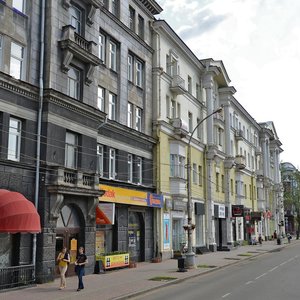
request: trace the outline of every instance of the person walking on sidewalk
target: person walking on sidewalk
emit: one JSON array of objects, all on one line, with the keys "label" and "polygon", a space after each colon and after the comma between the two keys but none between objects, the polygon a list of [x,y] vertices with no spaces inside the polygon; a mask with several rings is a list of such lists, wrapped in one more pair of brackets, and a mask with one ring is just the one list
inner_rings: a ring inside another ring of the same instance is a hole
[{"label": "person walking on sidewalk", "polygon": [[89,262],[88,261],[87,257],[84,252],[84,247],[80,246],[82,247],[79,247],[79,253],[75,262],[75,271],[78,277],[78,287],[77,291],[81,291],[83,288],[84,290],[83,279],[85,269],[85,265]]},{"label": "person walking on sidewalk", "polygon": [[61,279],[60,284],[60,288],[58,289],[62,289],[66,288],[66,281],[65,274],[67,270],[68,266],[68,264],[70,261],[70,256],[68,252],[66,247],[63,247],[61,251],[58,255],[57,259],[59,271],[60,277]]}]

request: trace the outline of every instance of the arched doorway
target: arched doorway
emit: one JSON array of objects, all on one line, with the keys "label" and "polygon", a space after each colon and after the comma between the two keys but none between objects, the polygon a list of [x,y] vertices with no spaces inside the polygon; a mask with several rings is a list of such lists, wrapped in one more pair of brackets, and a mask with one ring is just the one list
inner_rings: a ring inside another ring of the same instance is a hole
[{"label": "arched doorway", "polygon": [[69,205],[65,205],[61,210],[59,217],[57,221],[56,236],[56,258],[61,249],[65,246],[68,250],[70,254],[70,258],[71,262],[70,263],[71,267],[68,268],[67,275],[75,275],[73,265],[76,259],[77,249],[82,242],[83,242],[83,238],[80,230],[81,224],[79,216],[77,210],[74,206]]},{"label": "arched doorway", "polygon": [[130,259],[137,262],[139,261],[143,261],[144,259],[144,222],[142,213],[134,211],[129,211],[128,226],[128,239],[129,239],[128,243],[129,249]]}]

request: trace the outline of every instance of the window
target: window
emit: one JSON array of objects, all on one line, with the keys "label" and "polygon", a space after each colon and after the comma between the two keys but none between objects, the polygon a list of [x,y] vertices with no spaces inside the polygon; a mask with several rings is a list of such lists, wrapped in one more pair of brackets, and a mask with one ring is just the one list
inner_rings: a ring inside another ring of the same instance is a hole
[{"label": "window", "polygon": [[216,176],[216,192],[219,192],[219,175],[220,175],[217,171]]},{"label": "window", "polygon": [[166,96],[166,117],[169,118],[171,117],[170,110],[170,104],[171,106],[170,102],[170,98],[167,94]]},{"label": "window", "polygon": [[78,136],[75,134],[70,132],[66,132],[65,152],[65,167],[68,168],[76,169],[77,168],[78,148]]},{"label": "window", "polygon": [[224,175],[221,175],[221,190],[223,194],[225,191],[225,184]]},{"label": "window", "polygon": [[230,185],[231,195],[235,194],[234,193],[234,186],[233,179],[230,180]]},{"label": "window", "polygon": [[133,104],[129,103],[128,102],[128,106],[127,121],[127,126],[131,128],[133,127]]},{"label": "window", "polygon": [[73,67],[70,67],[69,71],[68,72],[68,95],[78,100],[79,100],[80,96],[80,71]]},{"label": "window", "polygon": [[193,130],[193,115],[190,111],[188,114],[189,133],[190,131],[190,134]]},{"label": "window", "polygon": [[180,118],[181,116],[181,107],[180,103],[177,102],[177,113],[176,117]]},{"label": "window", "polygon": [[197,118],[197,126],[198,124],[197,130],[197,135],[198,139],[202,140],[202,136],[203,128],[202,124],[199,124],[201,122],[199,118]]},{"label": "window", "polygon": [[24,49],[23,47],[13,42],[11,44],[11,48],[10,67],[10,75],[16,78],[17,79],[21,79],[22,77],[23,69]]},{"label": "window", "polygon": [[116,16],[118,16],[119,9],[118,8],[119,4],[118,2],[120,1],[116,0],[111,0],[111,13]]},{"label": "window", "polygon": [[109,119],[114,120],[116,120],[116,95],[115,95],[111,93],[109,93],[109,116],[108,114]]},{"label": "window", "polygon": [[222,128],[219,127],[218,130],[218,142],[219,146],[222,146],[222,138],[223,132]]},{"label": "window", "polygon": [[139,15],[138,18],[138,34],[143,40],[144,36],[144,21],[143,17]]},{"label": "window", "polygon": [[142,158],[138,157],[137,160],[137,184],[142,184]]},{"label": "window", "polygon": [[128,154],[128,164],[127,162],[128,166],[128,182],[132,182],[133,180],[133,159],[131,154]]},{"label": "window", "polygon": [[99,34],[99,57],[104,63],[105,61],[105,36],[103,34]]},{"label": "window", "polygon": [[25,13],[25,0],[13,0],[12,3],[13,8],[14,8],[23,13]]},{"label": "window", "polygon": [[14,118],[10,118],[9,125],[8,144],[8,154],[7,158],[10,160],[16,161],[20,161],[21,138],[21,130],[22,124],[20,120]]},{"label": "window", "polygon": [[128,55],[128,80],[132,82],[133,82],[133,57],[130,55]]},{"label": "window", "polygon": [[129,7],[129,28],[133,31],[135,32],[135,11],[130,5]]},{"label": "window", "polygon": [[97,146],[97,173],[101,176],[103,176],[103,159],[104,155],[103,150],[103,146],[99,144]]},{"label": "window", "polygon": [[142,87],[143,83],[143,63],[141,61],[137,60],[136,63],[136,85],[140,87]]},{"label": "window", "polygon": [[70,16],[70,24],[75,28],[75,32],[79,34],[79,36],[82,32],[82,14],[81,10],[74,6],[72,6],[69,8]]},{"label": "window", "polygon": [[111,179],[115,179],[116,173],[116,153],[115,149],[109,149],[109,178]]},{"label": "window", "polygon": [[244,196],[246,200],[247,198],[247,186],[248,185],[244,184]]},{"label": "window", "polygon": [[189,75],[188,77],[188,91],[191,95],[192,93],[192,79]]},{"label": "window", "polygon": [[193,184],[197,184],[197,176],[198,178],[197,173],[197,166],[194,162],[193,164],[192,172],[193,176]]},{"label": "window", "polygon": [[199,84],[197,82],[196,87],[196,98],[197,100],[201,100],[201,88]]},{"label": "window", "polygon": [[202,169],[202,166],[198,166],[198,174],[199,178],[198,176],[199,182],[199,186],[202,186],[203,184],[203,176],[202,171],[203,173]]},{"label": "window", "polygon": [[172,99],[171,98],[171,101],[170,114],[171,112],[170,117],[173,118],[171,119],[176,118],[176,102]]},{"label": "window", "polygon": [[99,110],[104,112],[105,110],[105,91],[102,87],[98,87],[97,104],[97,106]]},{"label": "window", "polygon": [[185,157],[175,154],[171,154],[170,157],[170,176],[173,177],[179,177],[184,179],[185,177]]},{"label": "window", "polygon": [[135,111],[136,115],[135,118],[136,116],[136,120],[135,129],[138,131],[142,131],[142,112],[141,108],[139,108],[137,107]]},{"label": "window", "polygon": [[117,47],[115,43],[111,41],[109,43],[109,68],[115,71],[116,71],[117,61]]}]

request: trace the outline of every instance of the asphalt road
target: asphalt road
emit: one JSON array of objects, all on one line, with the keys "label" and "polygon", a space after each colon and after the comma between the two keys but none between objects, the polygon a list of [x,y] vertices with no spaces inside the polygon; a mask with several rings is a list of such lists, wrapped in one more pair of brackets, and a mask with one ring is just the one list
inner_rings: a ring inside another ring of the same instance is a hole
[{"label": "asphalt road", "polygon": [[297,242],[297,244],[284,248],[279,251],[265,254],[242,262],[208,274],[201,276],[176,284],[168,286],[151,293],[142,295],[133,299],[154,300],[165,299],[180,300],[218,300],[222,299],[229,300],[285,300],[300,300],[300,246]]}]

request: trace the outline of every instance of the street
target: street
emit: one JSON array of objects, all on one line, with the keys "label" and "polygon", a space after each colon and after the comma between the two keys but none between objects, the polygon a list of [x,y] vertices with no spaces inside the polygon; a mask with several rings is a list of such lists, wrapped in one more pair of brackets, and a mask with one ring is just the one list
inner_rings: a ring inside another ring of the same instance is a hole
[{"label": "street", "polygon": [[297,242],[297,244],[251,259],[199,277],[194,278],[178,284],[165,287],[149,294],[134,298],[135,299],[151,300],[166,299],[176,299],[180,300],[185,299],[191,300],[196,299],[206,299],[215,300],[220,299],[233,300],[262,299],[283,300],[281,299],[291,300],[300,298],[300,283],[299,279],[300,257],[300,246]]}]

